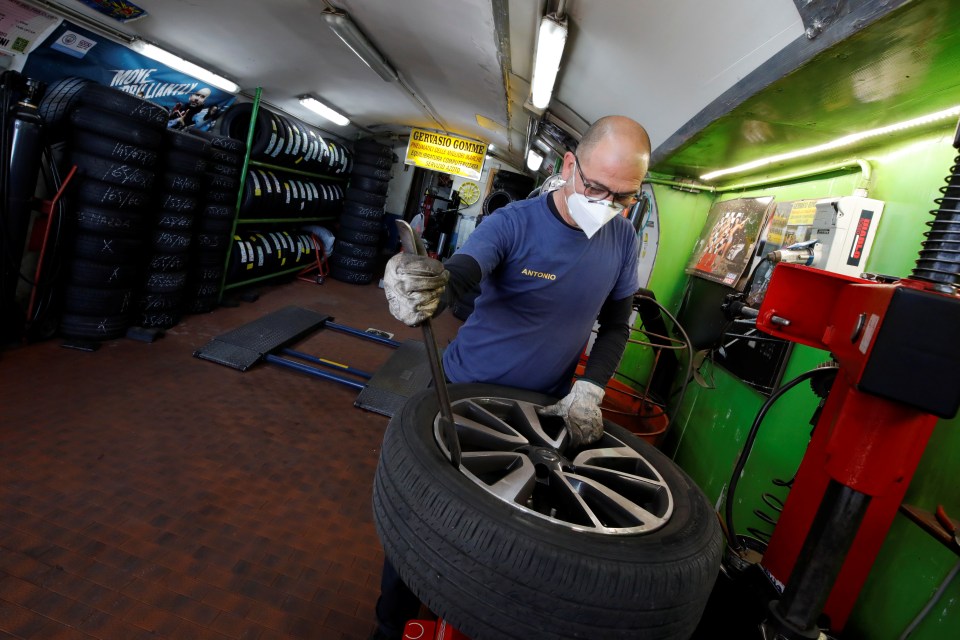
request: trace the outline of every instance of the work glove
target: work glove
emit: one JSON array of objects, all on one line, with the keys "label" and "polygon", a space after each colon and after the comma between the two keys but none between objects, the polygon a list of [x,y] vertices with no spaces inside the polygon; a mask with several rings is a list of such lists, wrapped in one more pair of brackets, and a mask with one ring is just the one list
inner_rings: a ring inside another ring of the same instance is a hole
[{"label": "work glove", "polygon": [[605,392],[604,388],[592,382],[580,379],[575,382],[570,392],[557,403],[539,410],[539,415],[550,416],[559,416],[563,418],[571,439],[570,446],[574,448],[594,442],[603,435],[603,421],[600,405],[603,399]]},{"label": "work glove", "polygon": [[386,266],[384,278],[384,288],[390,312],[394,317],[409,326],[416,326],[432,316],[437,310],[443,290],[449,278],[449,274],[438,260],[409,253],[398,253],[389,260]]}]

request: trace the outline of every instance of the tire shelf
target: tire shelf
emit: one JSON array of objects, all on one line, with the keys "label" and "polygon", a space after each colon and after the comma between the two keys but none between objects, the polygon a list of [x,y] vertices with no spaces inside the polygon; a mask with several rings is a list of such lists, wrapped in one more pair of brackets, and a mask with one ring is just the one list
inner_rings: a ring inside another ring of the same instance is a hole
[{"label": "tire shelf", "polygon": [[324,216],[322,217],[290,218],[246,218],[242,219],[238,218],[235,225],[248,224],[290,223],[306,222],[304,223],[336,221],[337,216]]},{"label": "tire shelf", "polygon": [[250,157],[262,95],[262,87],[257,87],[254,98],[246,140],[246,151],[244,155],[237,198],[230,235],[230,240],[226,254],[218,301],[222,300],[225,291],[296,272],[303,269],[303,265],[269,274],[227,284],[227,280],[233,249],[233,237],[237,234],[237,226],[251,224],[271,224],[280,223],[284,224],[326,222],[336,220],[336,216],[327,216],[303,218],[239,218],[244,195],[248,171],[251,166],[290,173],[330,182],[346,182],[347,178],[330,176],[281,166],[254,160]]},{"label": "tire shelf", "polygon": [[298,170],[254,160],[250,160],[249,165],[287,173],[291,173],[304,176],[332,182],[346,182],[346,178],[331,176]]},{"label": "tire shelf", "polygon": [[303,270],[306,266],[301,264],[295,267],[288,268],[284,270],[261,276],[237,282],[223,285],[224,290],[234,289],[254,283],[298,272]]}]

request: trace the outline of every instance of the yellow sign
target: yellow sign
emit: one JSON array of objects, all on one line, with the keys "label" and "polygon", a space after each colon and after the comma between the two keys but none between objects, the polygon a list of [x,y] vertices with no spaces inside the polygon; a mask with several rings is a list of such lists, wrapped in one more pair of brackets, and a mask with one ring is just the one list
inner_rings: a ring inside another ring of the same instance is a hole
[{"label": "yellow sign", "polygon": [[793,203],[787,224],[794,226],[807,226],[812,225],[816,211],[816,200],[804,200]]},{"label": "yellow sign", "polygon": [[487,145],[476,141],[419,129],[412,129],[408,144],[405,163],[436,171],[464,177],[473,180],[479,180],[486,154]]}]

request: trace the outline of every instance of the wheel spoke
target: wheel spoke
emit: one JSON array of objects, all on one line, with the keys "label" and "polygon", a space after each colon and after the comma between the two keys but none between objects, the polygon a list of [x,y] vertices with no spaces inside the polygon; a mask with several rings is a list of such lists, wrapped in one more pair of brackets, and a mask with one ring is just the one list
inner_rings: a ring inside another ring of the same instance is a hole
[{"label": "wheel spoke", "polygon": [[568,474],[561,471],[557,471],[551,475],[551,507],[550,516],[583,527],[595,529],[602,529],[603,525],[590,508],[580,492],[580,483],[573,474]]},{"label": "wheel spoke", "polygon": [[626,496],[610,487],[585,476],[577,474],[564,474],[569,484],[580,496],[593,521],[597,522],[599,527],[606,530],[628,528],[641,529],[652,526],[660,526],[664,520],[662,516],[652,513]]},{"label": "wheel spoke", "polygon": [[[462,451],[460,471],[484,491],[521,510],[564,527],[607,535],[633,535],[655,531],[669,522],[673,511],[673,493],[653,460],[645,457],[643,448],[635,449],[612,433],[605,433],[599,441],[585,448],[568,452],[569,435],[560,417],[538,415],[542,405],[508,398],[486,396],[462,399],[453,404],[454,420]],[[438,421],[434,421],[434,434],[440,447],[444,447]],[[566,455],[576,453],[572,460]]]},{"label": "wheel spoke", "polygon": [[511,450],[528,443],[527,439],[509,424],[483,407],[473,402],[467,401],[457,402],[453,407],[454,419],[458,436],[462,447],[469,449],[482,450]]},{"label": "wheel spoke", "polygon": [[516,429],[532,443],[541,446],[546,446],[561,450],[569,436],[567,430],[564,428],[562,418],[547,417],[541,416],[536,412],[540,405],[517,401],[511,414],[512,422]]},{"label": "wheel spoke", "polygon": [[667,488],[663,480],[658,480],[618,470],[585,465],[577,467],[577,474],[583,476],[617,491],[630,495],[638,494],[651,496],[662,492]]},{"label": "wheel spoke", "polygon": [[469,452],[462,455],[461,464],[464,469],[487,486],[488,491],[509,503],[524,504],[532,494],[536,482],[534,465],[527,457],[519,453],[495,452]]}]

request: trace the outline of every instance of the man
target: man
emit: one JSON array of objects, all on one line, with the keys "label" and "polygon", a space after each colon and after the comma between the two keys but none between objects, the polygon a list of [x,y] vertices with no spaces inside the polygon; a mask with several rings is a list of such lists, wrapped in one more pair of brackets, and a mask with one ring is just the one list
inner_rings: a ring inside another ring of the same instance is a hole
[{"label": "man", "polygon": [[[646,130],[636,122],[623,116],[608,116],[597,121],[583,135],[576,153],[566,152],[561,171],[562,187],[537,198],[515,202],[501,208],[476,228],[462,248],[444,263],[406,253],[395,255],[388,263],[383,283],[392,315],[410,326],[418,325],[480,282],[481,290],[472,313],[443,354],[445,376],[453,383],[481,382],[525,388],[562,398],[559,402],[542,410],[542,414],[563,416],[573,448],[596,441],[603,433],[600,405],[606,385],[618,365],[628,337],[633,295],[639,287],[637,234],[622,213],[638,199],[649,162],[650,144]],[[373,638],[400,639],[404,622],[417,614],[418,600],[403,584],[389,561],[385,561],[380,600],[377,604],[378,628]],[[583,376],[571,385],[576,367],[596,320],[600,326]]]},{"label": "man", "polygon": [[171,111],[168,121],[168,128],[181,129],[190,126],[193,122],[194,116],[204,109],[204,104],[206,100],[211,94],[211,89],[204,87],[196,91],[190,96],[186,105],[182,103],[178,102]]}]

